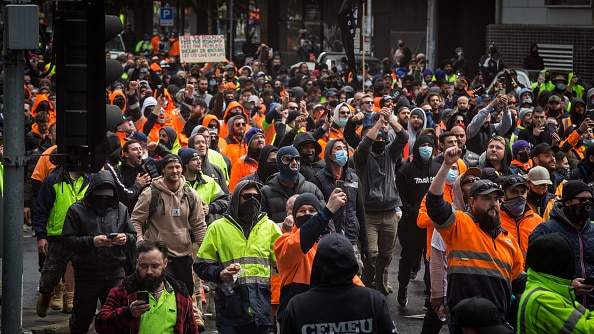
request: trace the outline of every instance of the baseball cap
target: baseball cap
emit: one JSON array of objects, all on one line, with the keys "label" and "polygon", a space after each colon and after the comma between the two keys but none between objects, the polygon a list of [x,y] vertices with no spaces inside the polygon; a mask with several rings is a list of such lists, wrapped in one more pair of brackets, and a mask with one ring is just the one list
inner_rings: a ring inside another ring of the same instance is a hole
[{"label": "baseball cap", "polygon": [[178,155],[172,154],[167,154],[161,161],[161,169],[165,169],[166,166],[171,163],[180,163],[181,165],[182,161],[181,159]]},{"label": "baseball cap", "polygon": [[487,195],[493,192],[497,192],[500,196],[504,196],[504,193],[499,187],[497,184],[489,180],[483,180],[485,179],[477,181],[471,186],[470,191],[470,197],[475,197],[478,195]]},{"label": "baseball cap", "polygon": [[514,331],[502,324],[499,312],[496,306],[488,299],[480,297],[473,297],[471,298],[464,299],[457,303],[452,310],[452,312],[456,320],[456,327],[471,327],[477,329],[477,332],[485,334],[501,334],[514,333]]},{"label": "baseball cap", "polygon": [[506,177],[502,183],[501,186],[504,191],[509,190],[511,190],[519,186],[524,186],[525,188],[529,188],[526,184],[526,179],[523,177],[519,175],[512,175],[507,177]]},{"label": "baseball cap", "polygon": [[462,175],[461,181],[463,182],[466,178],[471,176],[479,178],[481,178],[482,174],[482,172],[479,168],[475,167],[471,167],[467,169]]},{"label": "baseball cap", "polygon": [[561,98],[557,95],[551,95],[548,100],[549,104],[551,102],[557,102],[561,103],[562,102]]},{"label": "baseball cap", "polygon": [[528,172],[527,176],[527,180],[531,182],[533,184],[538,186],[539,185],[546,184],[550,185],[553,183],[550,179],[550,175],[547,169],[541,166],[536,166],[532,168]]},{"label": "baseball cap", "polygon": [[530,157],[533,158],[537,156],[542,153],[547,152],[545,151],[552,150],[554,154],[555,153],[559,152],[559,147],[557,146],[552,146],[546,142],[543,142],[537,145],[532,149]]}]

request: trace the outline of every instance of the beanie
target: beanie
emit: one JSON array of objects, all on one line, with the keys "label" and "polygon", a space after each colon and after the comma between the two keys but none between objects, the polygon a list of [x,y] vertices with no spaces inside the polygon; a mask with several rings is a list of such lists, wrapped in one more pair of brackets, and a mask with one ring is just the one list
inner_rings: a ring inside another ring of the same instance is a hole
[{"label": "beanie", "polygon": [[519,119],[522,120],[526,115],[526,114],[534,112],[532,108],[520,108],[519,115]]},{"label": "beanie", "polygon": [[433,75],[432,71],[428,69],[427,69],[423,71],[423,76]]},{"label": "beanie", "polygon": [[445,79],[446,74],[444,70],[439,69],[437,70],[436,70],[434,74],[436,81],[443,79]]},{"label": "beanie", "polygon": [[178,154],[181,160],[181,164],[184,166],[191,160],[195,157],[199,156],[199,152],[195,149],[186,147],[183,147],[179,149]]},{"label": "beanie", "polygon": [[584,182],[579,180],[571,180],[563,185],[562,196],[561,201],[563,203],[574,198],[578,194],[585,191],[590,192],[592,195],[592,190],[590,186]]},{"label": "beanie", "polygon": [[530,148],[530,144],[527,141],[523,140],[517,140],[512,146],[512,156],[515,160],[515,158],[520,149],[527,147]]},{"label": "beanie", "polygon": [[245,137],[246,142],[248,147],[249,147],[251,141],[255,135],[260,134],[263,136],[264,136],[264,132],[259,128],[255,127],[252,127],[251,129],[246,132]]},{"label": "beanie", "polygon": [[316,209],[319,213],[322,209],[321,204],[317,197],[314,194],[310,193],[303,193],[296,198],[293,207],[292,214],[294,218],[300,207],[304,205],[310,205],[316,208]]},{"label": "beanie", "polygon": [[300,156],[299,152],[295,147],[291,146],[286,146],[279,149],[277,153],[276,162],[277,160],[277,166],[279,170],[278,179],[281,181],[285,181],[293,183],[297,183],[299,177],[300,162],[296,170],[291,169],[290,164],[284,164],[282,161],[282,157],[287,155],[290,156]]},{"label": "beanie", "polygon": [[299,110],[290,110],[286,119],[285,124],[289,124],[297,118],[301,114]]},{"label": "beanie", "polygon": [[526,261],[527,267],[538,272],[547,274],[570,280],[574,279],[575,271],[575,260],[571,243],[563,234],[557,232],[555,233],[545,234],[538,237],[529,244],[526,257]]}]

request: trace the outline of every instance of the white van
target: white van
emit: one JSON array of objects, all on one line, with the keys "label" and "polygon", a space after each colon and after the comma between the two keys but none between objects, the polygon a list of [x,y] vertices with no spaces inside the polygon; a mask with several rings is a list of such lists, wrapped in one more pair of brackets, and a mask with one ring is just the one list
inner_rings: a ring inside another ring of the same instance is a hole
[{"label": "white van", "polygon": [[110,58],[113,59],[117,59],[120,55],[125,54],[126,54],[125,47],[123,40],[120,34],[118,34],[118,35],[108,42],[106,42],[105,47],[105,53],[109,52],[110,54]]}]

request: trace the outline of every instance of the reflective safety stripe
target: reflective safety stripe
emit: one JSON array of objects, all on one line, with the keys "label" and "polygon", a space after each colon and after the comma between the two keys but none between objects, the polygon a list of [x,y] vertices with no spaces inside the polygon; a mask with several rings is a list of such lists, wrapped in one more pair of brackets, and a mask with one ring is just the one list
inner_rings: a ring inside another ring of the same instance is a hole
[{"label": "reflective safety stripe", "polygon": [[474,259],[478,260],[494,262],[497,266],[502,268],[506,270],[511,276],[513,272],[511,264],[505,262],[497,258],[493,258],[490,254],[483,252],[475,252],[467,250],[451,250],[448,255],[448,259],[457,259],[470,260]]},{"label": "reflective safety stripe", "polygon": [[497,278],[509,282],[509,278],[503,275],[500,270],[484,268],[473,266],[452,266],[448,265],[447,272],[449,274],[465,274],[480,275]]},{"label": "reflective safety stripe", "polygon": [[185,125],[186,124],[186,120],[183,117],[179,111],[176,114],[179,121],[182,125]]},{"label": "reflective safety stripe", "polygon": [[226,267],[234,263],[239,263],[243,265],[246,264],[252,264],[257,265],[268,266],[272,265],[270,260],[266,258],[250,257],[243,257],[241,258],[235,259],[223,262],[222,264],[225,268]]},{"label": "reflective safety stripe", "polygon": [[584,314],[582,313],[581,313],[577,310],[574,309],[571,314],[565,322],[559,332],[560,333],[572,333],[575,327]]},{"label": "reflective safety stripe", "polygon": [[525,319],[526,307],[532,295],[533,294],[540,291],[545,291],[545,289],[543,288],[538,287],[533,290],[529,292],[526,296],[523,296],[524,298],[522,305],[520,307],[519,315],[520,321],[520,325],[518,331],[519,334],[523,334],[526,333],[526,326]]},{"label": "reflective safety stripe", "polygon": [[270,284],[270,277],[254,276],[250,276],[246,277],[239,277],[235,283],[232,285],[235,286],[243,284]]}]

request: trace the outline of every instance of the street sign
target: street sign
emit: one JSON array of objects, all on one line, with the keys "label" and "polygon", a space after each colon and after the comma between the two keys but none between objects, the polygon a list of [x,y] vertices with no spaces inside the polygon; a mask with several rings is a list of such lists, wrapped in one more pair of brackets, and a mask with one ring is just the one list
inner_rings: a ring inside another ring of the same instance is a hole
[{"label": "street sign", "polygon": [[173,26],[174,24],[174,9],[171,7],[163,7],[159,9],[160,26]]}]

